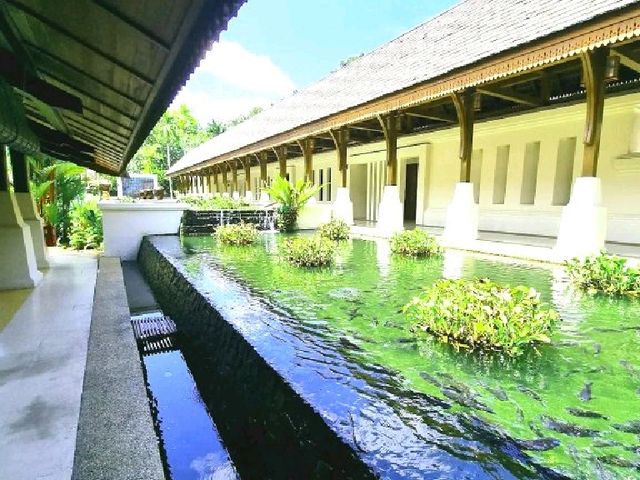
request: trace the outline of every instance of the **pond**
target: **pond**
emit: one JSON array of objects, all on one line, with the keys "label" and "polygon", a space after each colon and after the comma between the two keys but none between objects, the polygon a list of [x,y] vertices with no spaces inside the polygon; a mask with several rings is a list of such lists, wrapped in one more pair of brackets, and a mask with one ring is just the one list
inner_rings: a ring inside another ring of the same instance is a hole
[{"label": "pond", "polygon": [[[466,463],[459,467],[473,478],[485,477],[468,465],[482,462],[486,477],[537,476],[565,475],[572,478],[640,478],[640,301],[584,296],[572,290],[561,268],[449,251],[440,259],[409,260],[391,255],[386,241],[351,240],[341,245],[335,267],[318,270],[305,270],[285,264],[276,256],[282,235],[263,234],[261,243],[247,248],[219,246],[211,236],[183,238],[180,262],[193,278],[205,279],[212,269],[246,286],[261,302],[297,321],[301,332],[324,340],[352,363],[378,375],[364,375],[370,391],[380,395],[423,446],[428,445]],[[415,340],[400,309],[425,287],[442,278],[488,278],[497,282],[534,286],[561,314],[562,322],[551,343],[514,360],[497,354],[467,353],[427,338]],[[487,461],[496,450],[486,451],[483,446],[506,436],[519,448],[517,453],[501,446],[501,454]],[[380,444],[374,424],[368,429],[372,439],[353,439],[365,452]],[[511,461],[537,467],[527,470],[508,465],[504,470],[486,464],[507,464]],[[320,399],[325,405],[332,402],[331,394]],[[518,458],[519,452],[526,452],[526,458]]]}]

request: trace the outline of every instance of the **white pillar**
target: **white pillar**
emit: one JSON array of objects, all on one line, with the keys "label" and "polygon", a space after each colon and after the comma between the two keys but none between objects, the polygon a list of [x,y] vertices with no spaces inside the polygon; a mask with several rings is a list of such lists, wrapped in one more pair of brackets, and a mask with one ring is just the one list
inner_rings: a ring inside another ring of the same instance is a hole
[{"label": "white pillar", "polygon": [[32,239],[34,252],[38,269],[44,269],[49,268],[49,264],[47,248],[45,242],[43,229],[44,225],[42,218],[38,215],[34,201],[30,192],[14,192],[15,198],[24,222],[29,229]]},{"label": "white pillar", "polygon": [[474,190],[473,183],[469,182],[460,182],[456,184],[452,200],[447,209],[443,239],[448,245],[457,245],[462,246],[477,239],[479,210],[474,198]]},{"label": "white pillar", "polygon": [[42,273],[37,270],[37,264],[30,229],[24,222],[12,191],[0,190],[0,290],[10,289],[31,288],[35,287],[42,278]]},{"label": "white pillar", "polygon": [[248,190],[247,190],[244,197],[246,202],[250,203],[253,202],[254,199],[252,191]]},{"label": "white pillar", "polygon": [[353,214],[353,205],[350,199],[349,189],[344,187],[338,187],[336,194],[336,199],[332,207],[332,211],[334,218],[342,220],[349,225],[354,225]]},{"label": "white pillar", "polygon": [[397,185],[386,185],[383,190],[382,197],[379,205],[377,229],[383,236],[390,236],[397,232],[402,231],[404,227],[404,216],[403,205],[400,200],[399,189]]},{"label": "white pillar", "polygon": [[271,201],[268,193],[263,189],[260,193],[259,202],[260,204],[265,205],[271,203]]},{"label": "white pillar", "polygon": [[563,208],[559,232],[555,248],[555,252],[561,260],[576,257],[584,257],[597,254],[604,248],[607,224],[607,209],[602,205],[601,180],[596,177],[578,177],[575,181],[568,204]]},{"label": "white pillar", "polygon": [[238,201],[236,200],[240,200],[240,193],[237,191],[233,191],[232,195],[232,199]]}]

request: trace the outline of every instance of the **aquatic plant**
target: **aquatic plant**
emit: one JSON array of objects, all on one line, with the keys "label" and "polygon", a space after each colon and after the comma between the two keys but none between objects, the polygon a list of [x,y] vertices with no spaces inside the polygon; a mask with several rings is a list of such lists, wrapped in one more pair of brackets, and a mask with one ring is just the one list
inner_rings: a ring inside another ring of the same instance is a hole
[{"label": "aquatic plant", "polygon": [[276,226],[279,231],[288,232],[295,230],[297,219],[300,211],[313,196],[318,192],[320,187],[312,184],[303,180],[299,180],[294,184],[285,178],[278,176],[266,190],[272,200],[279,204],[276,213]]},{"label": "aquatic plant", "polygon": [[255,242],[258,237],[258,229],[252,224],[240,223],[238,224],[232,224],[222,225],[217,228],[214,234],[218,241],[224,244],[239,246],[249,245]]},{"label": "aquatic plant", "polygon": [[609,295],[623,295],[640,296],[640,269],[629,267],[626,259],[608,254],[604,251],[596,256],[592,256],[582,259],[575,258],[564,263],[567,273],[575,285],[591,294],[602,293]]},{"label": "aquatic plant", "polygon": [[337,241],[349,239],[350,229],[346,222],[342,220],[338,219],[332,219],[332,220],[318,227],[318,234],[322,237],[332,240]]},{"label": "aquatic plant", "polygon": [[419,229],[407,230],[394,234],[390,241],[390,246],[393,253],[406,256],[419,257],[441,255],[442,249],[437,242],[435,237]]},{"label": "aquatic plant", "polygon": [[524,286],[513,287],[494,283],[487,279],[474,280],[440,280],[422,294],[416,297],[403,308],[404,313],[412,322],[412,330],[416,333],[426,332],[459,348],[490,350],[499,350],[511,355],[522,354],[525,346],[537,343],[549,343],[552,329],[559,320],[559,314],[541,302],[539,294],[535,289]]},{"label": "aquatic plant", "polygon": [[320,236],[316,235],[308,237],[297,237],[286,240],[280,247],[280,254],[286,261],[297,266],[304,267],[317,267],[329,265],[334,262],[336,250],[336,244],[330,240]]}]

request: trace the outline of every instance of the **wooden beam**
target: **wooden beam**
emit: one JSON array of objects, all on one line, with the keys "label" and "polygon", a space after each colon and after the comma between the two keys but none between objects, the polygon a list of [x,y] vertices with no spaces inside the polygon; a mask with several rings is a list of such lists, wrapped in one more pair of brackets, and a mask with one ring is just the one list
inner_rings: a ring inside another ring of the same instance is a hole
[{"label": "wooden beam", "polygon": [[540,100],[532,96],[518,93],[508,88],[504,88],[489,86],[477,87],[477,92],[486,95],[520,104],[523,104],[531,106],[540,106]]},{"label": "wooden beam", "polygon": [[330,130],[330,133],[335,145],[337,154],[338,165],[341,176],[341,188],[347,188],[347,150],[349,139],[349,130],[346,126],[341,128],[336,130]]},{"label": "wooden beam", "polygon": [[640,56],[631,49],[630,45],[622,45],[611,50],[611,54],[620,56],[620,63],[626,67],[631,69],[636,72],[640,72]]},{"label": "wooden beam", "polygon": [[606,47],[590,51],[584,52],[581,56],[584,84],[585,82],[587,114],[583,140],[584,146],[582,176],[597,176],[597,171],[603,115],[605,90],[605,79],[606,61],[608,54]]},{"label": "wooden beam", "polygon": [[288,147],[283,145],[284,146],[279,146],[272,148],[275,154],[279,164],[279,174],[281,178],[286,178],[286,164],[288,151]]},{"label": "wooden beam", "polygon": [[95,46],[89,44],[83,39],[71,31],[60,25],[31,7],[15,0],[4,0],[14,8],[35,19],[46,27],[57,32],[62,36],[66,37],[110,63],[127,72],[127,73],[150,86],[154,84],[153,79],[142,72],[137,70],[133,67],[123,62],[109,53]]},{"label": "wooden beam", "polygon": [[170,45],[152,31],[148,29],[133,19],[128,17],[121,11],[113,7],[113,5],[102,0],[93,0],[95,4],[100,7],[122,23],[126,25],[139,34],[143,36],[153,44],[166,52],[170,51]]},{"label": "wooden beam", "polygon": [[460,144],[459,148],[460,168],[460,182],[471,182],[471,162],[473,143],[473,137],[474,115],[473,100],[474,92],[471,88],[461,92],[457,92],[452,95],[452,99],[456,110],[460,128]]},{"label": "wooden beam", "polygon": [[385,139],[386,147],[386,159],[387,173],[385,186],[393,186],[397,185],[397,153],[398,123],[398,116],[396,112],[391,112],[391,113],[383,115],[377,117],[382,127]]},{"label": "wooden beam", "polygon": [[305,182],[311,183],[313,180],[313,158],[314,142],[313,138],[306,138],[297,142],[301,149],[303,154],[304,164],[304,178]]},{"label": "wooden beam", "polygon": [[382,129],[378,129],[367,127],[358,126],[354,125],[349,125],[348,128],[358,130],[374,132],[380,133],[384,133]]},{"label": "wooden beam", "polygon": [[439,114],[435,113],[418,113],[406,111],[405,114],[410,117],[422,118],[432,120],[440,121],[448,123],[456,123],[456,118],[443,112]]}]

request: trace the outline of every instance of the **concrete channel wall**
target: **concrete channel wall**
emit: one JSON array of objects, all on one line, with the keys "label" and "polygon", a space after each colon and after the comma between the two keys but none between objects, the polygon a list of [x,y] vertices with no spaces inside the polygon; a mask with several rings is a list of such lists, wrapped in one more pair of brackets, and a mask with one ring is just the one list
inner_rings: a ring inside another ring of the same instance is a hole
[{"label": "concrete channel wall", "polygon": [[234,324],[218,312],[202,293],[190,283],[154,245],[145,237],[141,247],[138,262],[163,311],[173,318],[178,328],[183,353],[198,385],[200,393],[213,417],[225,444],[242,478],[326,478],[355,479],[374,478],[374,475],[351,446],[344,443],[333,430],[328,427],[314,407],[303,400],[293,389],[244,337]]}]

